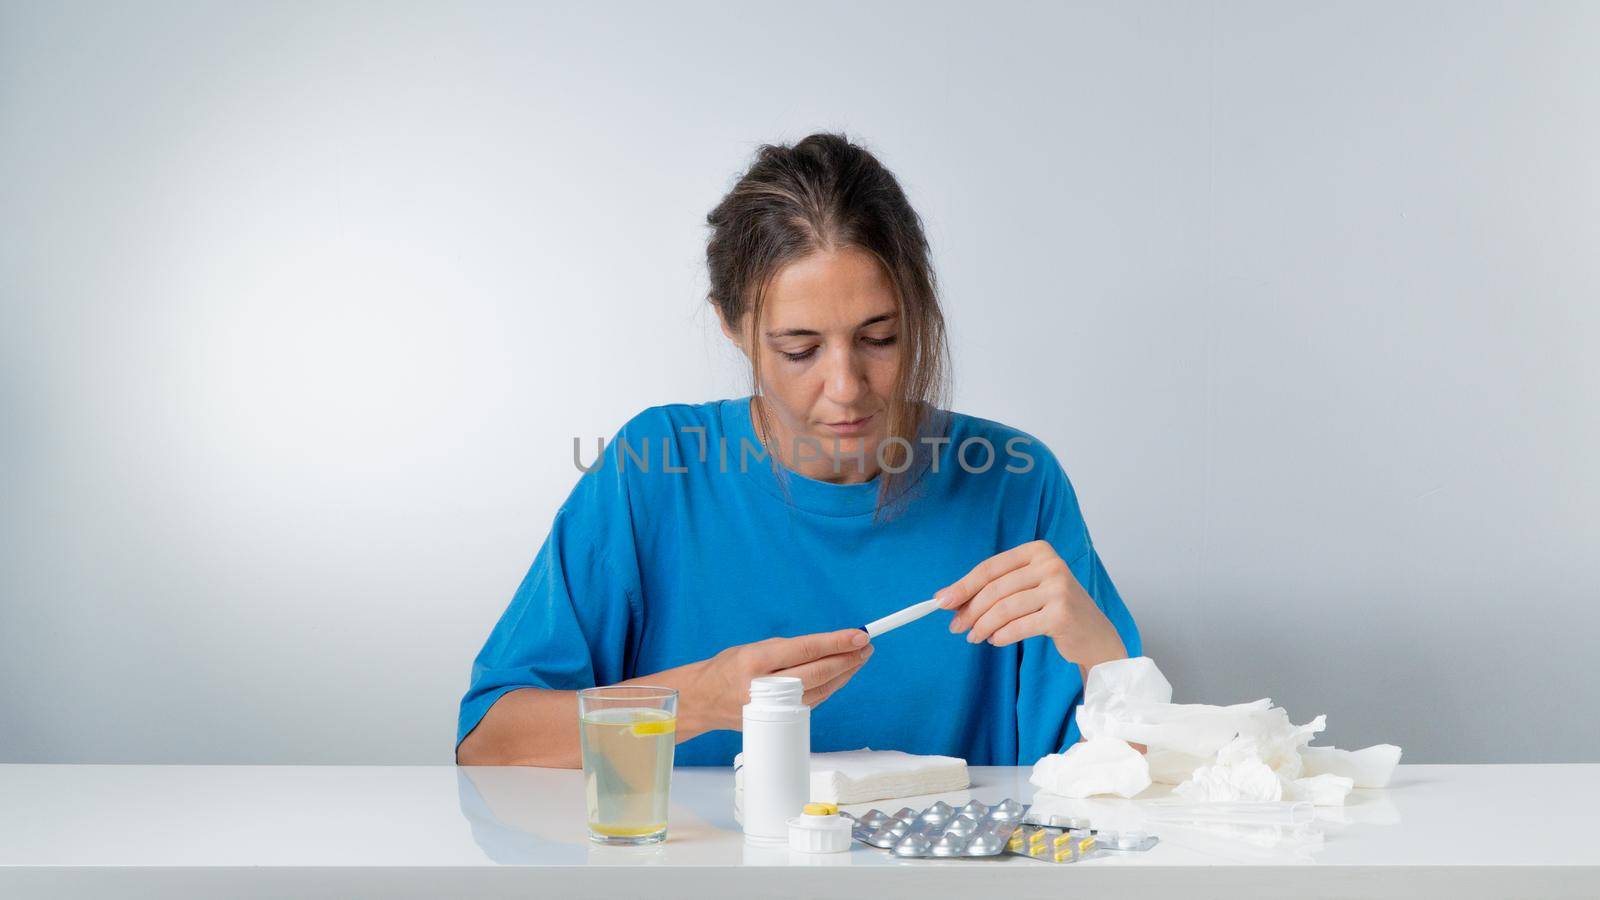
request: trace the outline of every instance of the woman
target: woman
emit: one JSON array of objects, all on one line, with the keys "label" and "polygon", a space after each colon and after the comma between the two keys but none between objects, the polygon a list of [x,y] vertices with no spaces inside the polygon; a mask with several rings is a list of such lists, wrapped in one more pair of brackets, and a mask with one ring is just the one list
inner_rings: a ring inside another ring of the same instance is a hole
[{"label": "woman", "polygon": [[[728,765],[739,748],[741,710],[751,678],[778,673],[803,679],[815,751],[873,748],[960,756],[972,764],[1026,765],[1079,739],[1073,717],[1086,673],[1095,663],[1140,653],[1139,633],[1093,547],[1070,483],[1050,450],[1020,430],[941,408],[946,346],[925,234],[897,181],[871,154],[838,135],[817,133],[792,146],[767,146],[708,218],[711,297],[724,333],[750,360],[755,388],[751,398],[649,408],[628,422],[581,476],[520,587],[478,656],[460,711],[457,758],[463,764],[580,765],[575,689],[617,683],[665,685],[680,690],[677,764]],[[870,643],[860,625],[932,595],[954,614],[929,616]]]}]

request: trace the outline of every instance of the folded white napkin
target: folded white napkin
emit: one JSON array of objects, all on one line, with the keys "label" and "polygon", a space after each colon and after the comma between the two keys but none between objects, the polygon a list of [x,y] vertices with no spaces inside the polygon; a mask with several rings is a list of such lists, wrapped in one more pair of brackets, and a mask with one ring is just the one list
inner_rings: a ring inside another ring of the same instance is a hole
[{"label": "folded white napkin", "polygon": [[[810,800],[814,802],[830,802],[843,805],[885,799],[958,791],[970,786],[966,762],[960,758],[932,755],[916,755],[898,751],[862,750],[811,754]],[[742,809],[743,778],[742,773],[742,753],[735,757],[735,810]]]}]

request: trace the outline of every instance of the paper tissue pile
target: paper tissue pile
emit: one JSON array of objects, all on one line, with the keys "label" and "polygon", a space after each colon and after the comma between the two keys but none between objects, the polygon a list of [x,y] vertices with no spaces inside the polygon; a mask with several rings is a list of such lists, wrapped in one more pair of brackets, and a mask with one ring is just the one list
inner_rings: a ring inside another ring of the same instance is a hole
[{"label": "paper tissue pile", "polygon": [[[1105,794],[1132,797],[1156,782],[1175,785],[1172,793],[1193,802],[1304,800],[1318,806],[1342,806],[1353,787],[1386,787],[1401,756],[1400,748],[1386,743],[1355,752],[1307,745],[1325,726],[1326,717],[1320,715],[1305,725],[1292,725],[1286,712],[1266,699],[1230,706],[1171,703],[1172,687],[1150,658],[1142,657],[1099,664],[1090,671],[1076,719],[1084,740],[1064,753],[1046,756],[1035,765],[1030,781],[1045,791],[1074,799]],[[1143,744],[1149,751],[1143,755],[1130,744]]]}]

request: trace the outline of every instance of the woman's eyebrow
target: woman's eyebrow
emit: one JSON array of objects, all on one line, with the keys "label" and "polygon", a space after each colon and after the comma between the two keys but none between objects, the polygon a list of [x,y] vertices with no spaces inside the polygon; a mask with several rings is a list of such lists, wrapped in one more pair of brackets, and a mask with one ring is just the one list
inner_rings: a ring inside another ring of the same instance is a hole
[{"label": "woman's eyebrow", "polygon": [[[807,329],[792,328],[766,332],[769,338],[776,338],[800,336],[820,336],[820,332]],[[858,325],[857,329],[867,327],[874,324],[895,319],[898,315],[895,313],[886,313],[869,318]]]}]

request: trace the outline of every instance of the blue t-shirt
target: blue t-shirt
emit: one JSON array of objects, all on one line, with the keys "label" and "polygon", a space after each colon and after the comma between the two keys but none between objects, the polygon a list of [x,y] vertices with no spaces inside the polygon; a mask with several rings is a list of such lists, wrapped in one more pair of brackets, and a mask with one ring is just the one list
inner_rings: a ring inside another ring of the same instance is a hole
[{"label": "blue t-shirt", "polygon": [[[943,412],[937,427],[949,442],[922,444],[924,458],[908,472],[906,498],[891,517],[876,516],[879,480],[843,485],[811,479],[761,458],[748,398],[653,407],[632,418],[606,446],[601,463],[580,477],[521,584],[478,655],[459,711],[458,745],[504,692],[524,687],[570,690],[622,681],[708,658],[733,645],[857,626],[931,596],[990,556],[1038,538],[1049,542],[1118,630],[1129,656],[1141,655],[1139,632],[1091,543],[1072,485],[1048,447],[1020,430],[964,414]],[[938,612],[876,639],[874,655],[849,682],[811,712],[813,752],[869,748],[957,756],[975,765],[1027,765],[1078,740],[1073,714],[1082,692],[1080,672],[1042,635],[1000,649],[947,631],[951,613]],[[713,731],[677,745],[678,765],[729,765],[741,742],[737,731]]]}]

